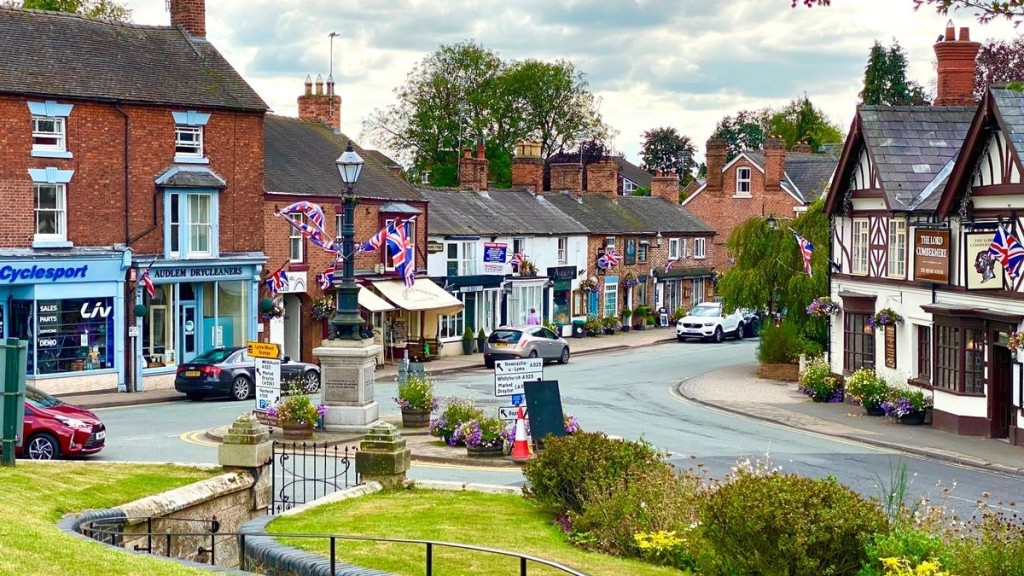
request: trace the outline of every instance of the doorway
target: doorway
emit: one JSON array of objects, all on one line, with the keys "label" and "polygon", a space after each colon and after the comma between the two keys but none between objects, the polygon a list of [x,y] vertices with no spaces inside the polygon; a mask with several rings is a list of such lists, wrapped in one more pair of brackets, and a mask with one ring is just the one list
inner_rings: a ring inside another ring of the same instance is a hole
[{"label": "doorway", "polygon": [[1008,438],[1012,411],[1012,362],[1010,349],[1002,346],[993,346],[992,376],[989,383],[988,400],[988,408],[990,427],[989,438]]},{"label": "doorway", "polygon": [[179,307],[179,312],[181,324],[181,340],[178,347],[180,351],[180,363],[190,362],[197,355],[196,306],[194,302],[182,303]]},{"label": "doorway", "polygon": [[283,337],[283,354],[289,356],[293,359],[300,360],[302,356],[301,339],[302,303],[299,296],[294,294],[286,294],[283,299],[285,311]]}]

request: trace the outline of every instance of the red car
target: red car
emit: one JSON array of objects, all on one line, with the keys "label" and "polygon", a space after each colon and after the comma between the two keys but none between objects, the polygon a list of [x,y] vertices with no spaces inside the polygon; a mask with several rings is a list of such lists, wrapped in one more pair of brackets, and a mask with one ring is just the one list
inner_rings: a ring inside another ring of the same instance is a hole
[{"label": "red car", "polygon": [[37,460],[47,460],[69,457],[89,455],[99,452],[105,445],[105,427],[96,415],[86,409],[68,404],[32,386],[26,386],[23,442],[16,450],[16,456]]}]

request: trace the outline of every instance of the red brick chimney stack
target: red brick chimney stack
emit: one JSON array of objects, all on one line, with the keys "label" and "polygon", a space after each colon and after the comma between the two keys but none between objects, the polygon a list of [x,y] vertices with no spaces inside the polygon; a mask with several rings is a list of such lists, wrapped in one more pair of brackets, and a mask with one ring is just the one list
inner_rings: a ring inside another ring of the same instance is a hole
[{"label": "red brick chimney stack", "polygon": [[543,191],[544,161],[540,156],[540,144],[532,141],[521,141],[516,143],[516,154],[512,161],[512,187],[524,187],[535,194],[541,195]]},{"label": "red brick chimney stack", "polygon": [[725,140],[717,136],[713,136],[706,142],[706,164],[707,168],[706,181],[706,186],[709,191],[721,191],[723,183],[723,179],[722,170],[724,166],[727,155],[727,146]]},{"label": "red brick chimney stack", "polygon": [[554,192],[567,191],[577,197],[582,191],[582,172],[579,163],[558,163],[550,165],[550,190]]},{"label": "red brick chimney stack", "polygon": [[340,131],[340,119],[341,97],[335,94],[333,77],[329,77],[327,83],[327,94],[324,93],[324,81],[319,74],[316,80],[314,93],[310,78],[308,74],[304,84],[304,94],[298,97],[298,113],[300,119],[313,120],[318,120],[336,132]]},{"label": "red brick chimney stack", "polygon": [[482,139],[477,141],[476,166],[477,189],[483,191],[487,191],[489,187],[488,185],[489,163],[486,157],[486,148]]},{"label": "red brick chimney stack", "polygon": [[785,172],[785,144],[782,138],[776,134],[766,139],[764,144],[765,170],[765,189],[770,188],[774,189],[780,187],[781,180]]},{"label": "red brick chimney stack", "polygon": [[610,198],[610,199],[617,202],[618,192],[618,182],[619,170],[618,165],[611,161],[605,160],[597,162],[592,162],[586,166],[587,176],[587,191],[594,194],[600,194]]},{"label": "red brick chimney stack", "polygon": [[657,170],[651,182],[651,196],[663,199],[674,204],[679,204],[679,177],[673,169],[666,173]]},{"label": "red brick chimney stack", "polygon": [[206,34],[205,19],[205,0],[170,0],[169,4],[171,23],[172,26],[181,26],[192,37],[201,38],[205,38]]},{"label": "red brick chimney stack", "polygon": [[459,178],[460,188],[476,191],[488,191],[488,166],[489,162],[486,158],[485,147],[482,143],[478,143],[477,146],[476,158],[473,157],[472,148],[468,146],[463,149],[463,155],[459,161]]},{"label": "red brick chimney stack", "polygon": [[937,95],[934,106],[974,106],[974,85],[975,61],[981,45],[977,42],[970,41],[969,28],[961,26],[958,39],[954,35],[954,27],[951,19],[947,24],[943,38],[933,46],[937,59]]}]

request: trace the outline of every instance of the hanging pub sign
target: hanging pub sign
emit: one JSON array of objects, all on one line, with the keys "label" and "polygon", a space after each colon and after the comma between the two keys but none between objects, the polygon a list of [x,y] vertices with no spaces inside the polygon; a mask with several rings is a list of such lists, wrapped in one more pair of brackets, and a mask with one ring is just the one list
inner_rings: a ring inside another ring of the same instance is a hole
[{"label": "hanging pub sign", "polygon": [[896,327],[892,325],[886,325],[884,333],[884,358],[885,366],[890,369],[894,369],[897,367],[896,352],[897,347],[896,340]]},{"label": "hanging pub sign", "polygon": [[990,231],[965,234],[962,255],[964,271],[965,286],[966,290],[997,290],[1003,288],[1003,270],[997,259],[989,251],[994,232]]},{"label": "hanging pub sign", "polygon": [[936,283],[949,284],[950,234],[949,230],[921,229],[916,229],[914,235],[914,279],[923,280]]}]

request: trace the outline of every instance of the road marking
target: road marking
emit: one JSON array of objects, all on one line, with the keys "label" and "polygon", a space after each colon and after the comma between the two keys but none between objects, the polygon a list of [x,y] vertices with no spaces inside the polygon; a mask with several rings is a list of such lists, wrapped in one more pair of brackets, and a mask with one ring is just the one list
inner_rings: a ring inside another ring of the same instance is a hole
[{"label": "road marking", "polygon": [[455,469],[500,472],[512,472],[521,473],[521,469],[517,467],[481,466],[443,463],[419,461],[414,459],[411,467],[443,469]]},{"label": "road marking", "polygon": [[[944,497],[970,503],[975,503],[986,500],[990,502],[994,499],[990,498],[988,499],[978,498],[973,500],[956,496],[952,494],[935,498],[935,500],[940,500]],[[995,505],[996,504],[986,503],[983,509],[992,509],[999,510],[1013,514],[1020,513],[1019,509],[1008,508]]]},{"label": "road marking", "polygon": [[204,446],[216,446],[221,443],[209,439],[206,435],[206,429],[183,433],[178,438],[189,444]]}]

